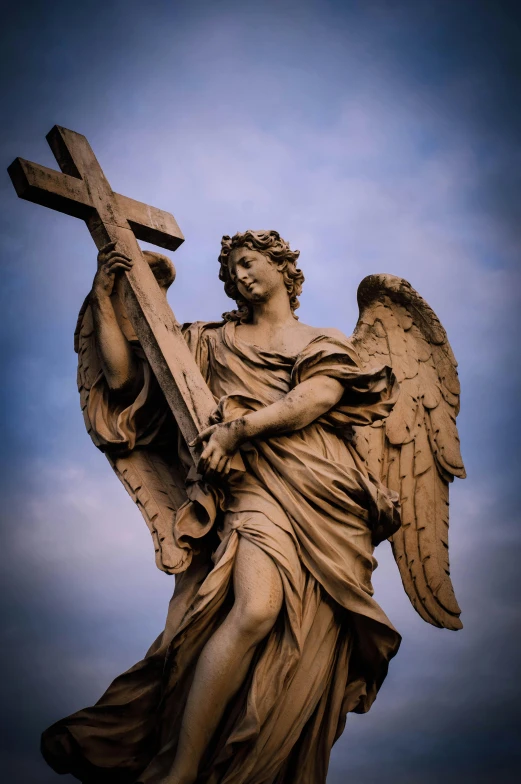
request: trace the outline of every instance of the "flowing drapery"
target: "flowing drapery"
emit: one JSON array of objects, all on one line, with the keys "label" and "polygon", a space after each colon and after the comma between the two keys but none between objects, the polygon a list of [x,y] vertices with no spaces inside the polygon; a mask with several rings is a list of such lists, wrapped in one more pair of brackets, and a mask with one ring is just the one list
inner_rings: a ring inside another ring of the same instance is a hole
[{"label": "flowing drapery", "polygon": [[[396,383],[388,367],[362,373],[350,341],[323,335],[311,341],[297,357],[264,350],[241,340],[234,322],[222,325],[198,323],[185,328],[185,336],[226,421],[275,402],[300,382],[317,375],[334,377],[344,385],[345,393],[336,407],[301,431],[244,444],[242,452],[247,471],[234,475],[226,491],[216,492],[192,472],[187,483],[189,501],[178,513],[174,527],[177,544],[197,553],[188,570],[177,578],[165,628],[142,662],[115,680],[98,703],[53,725],[43,736],[43,755],[58,772],[70,772],[85,782],[162,784],[175,753],[184,707],[199,654],[231,607],[233,565],[240,537],[248,538],[270,556],[279,571],[284,591],[283,608],[273,629],[257,650],[245,683],[230,705],[203,760],[197,782],[204,784],[324,784],[331,746],[342,732],[347,712],[367,712],[386,674],[389,660],[397,651],[400,637],[372,597],[373,545],[395,531],[399,523],[396,497],[368,473],[352,442],[352,424],[367,424],[388,415],[396,397]],[[113,401],[101,376],[91,392],[88,415],[103,448],[146,448],[171,428],[151,373],[144,366],[142,390],[130,406]]]}]

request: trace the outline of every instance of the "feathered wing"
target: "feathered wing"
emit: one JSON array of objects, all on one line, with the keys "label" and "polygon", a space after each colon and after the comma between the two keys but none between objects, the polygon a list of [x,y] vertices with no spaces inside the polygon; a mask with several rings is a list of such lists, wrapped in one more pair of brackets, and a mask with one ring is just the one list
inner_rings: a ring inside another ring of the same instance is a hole
[{"label": "feathered wing", "polygon": [[[152,536],[157,567],[166,573],[173,574],[183,571],[187,565],[187,552],[177,547],[173,535],[173,524],[176,511],[186,501],[185,484],[185,472],[179,460],[170,459],[166,450],[149,445],[121,455],[105,451],[107,459],[132,499],[137,505]],[[81,406],[87,430],[95,445],[99,447],[100,443],[90,421],[87,411],[90,391],[101,371],[101,367],[95,343],[92,313],[88,296],[80,311],[74,338],[74,346],[78,356],[78,385]],[[130,323],[120,308],[116,308],[123,331],[132,338]]]},{"label": "feathered wing", "polygon": [[436,626],[455,630],[461,628],[460,611],[450,578],[448,546],[449,504],[449,484],[456,477],[465,478],[465,472],[460,452],[456,420],[459,409],[460,386],[457,374],[457,364],[445,331],[435,313],[406,280],[385,274],[366,277],[358,288],[359,317],[353,340],[364,366],[391,365],[400,385],[399,397],[389,417],[370,426],[357,429],[357,447],[372,471],[391,489],[400,494],[402,526],[390,539],[405,590],[414,607],[424,620]]}]

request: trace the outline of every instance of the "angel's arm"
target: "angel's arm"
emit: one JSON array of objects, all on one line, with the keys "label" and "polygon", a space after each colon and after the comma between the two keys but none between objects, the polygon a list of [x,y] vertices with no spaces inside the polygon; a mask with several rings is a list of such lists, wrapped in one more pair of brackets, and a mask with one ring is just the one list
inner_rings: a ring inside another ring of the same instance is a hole
[{"label": "angel's arm", "polygon": [[302,429],[334,407],[340,400],[344,392],[344,386],[336,379],[322,375],[317,375],[298,384],[280,400],[257,411],[229,422],[211,426],[202,432],[193,443],[208,442],[201,456],[200,468],[205,472],[228,474],[230,458],[243,442],[256,438],[264,438]]},{"label": "angel's arm", "polygon": [[339,402],[344,392],[344,387],[338,380],[325,376],[319,375],[298,384],[281,399],[270,405],[238,420],[241,424],[241,442],[260,437],[268,437],[298,430],[303,428],[327,412]]},{"label": "angel's arm", "polygon": [[98,269],[94,279],[90,301],[92,309],[96,340],[96,345],[105,378],[111,390],[118,393],[125,393],[135,388],[139,380],[141,370],[129,344],[120,327],[110,297],[114,284],[115,276],[119,270],[130,269],[131,262],[114,249],[114,243],[110,243],[100,251],[98,258]]}]

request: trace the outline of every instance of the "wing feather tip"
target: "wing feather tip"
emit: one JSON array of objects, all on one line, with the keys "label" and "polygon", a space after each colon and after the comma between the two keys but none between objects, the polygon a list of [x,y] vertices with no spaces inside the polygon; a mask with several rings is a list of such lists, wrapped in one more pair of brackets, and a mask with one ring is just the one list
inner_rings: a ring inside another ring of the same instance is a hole
[{"label": "wing feather tip", "polygon": [[448,619],[443,625],[444,628],[451,631],[457,631],[463,629],[463,623],[459,617],[451,617],[449,621]]}]

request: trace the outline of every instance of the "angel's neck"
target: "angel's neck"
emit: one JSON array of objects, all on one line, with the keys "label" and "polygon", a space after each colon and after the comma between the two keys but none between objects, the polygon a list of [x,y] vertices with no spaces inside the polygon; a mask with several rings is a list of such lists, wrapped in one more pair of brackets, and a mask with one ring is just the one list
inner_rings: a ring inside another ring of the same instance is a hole
[{"label": "angel's neck", "polygon": [[271,330],[274,328],[281,327],[293,321],[293,316],[288,295],[285,288],[282,290],[277,290],[267,301],[253,303],[251,323],[260,328],[264,327]]}]

